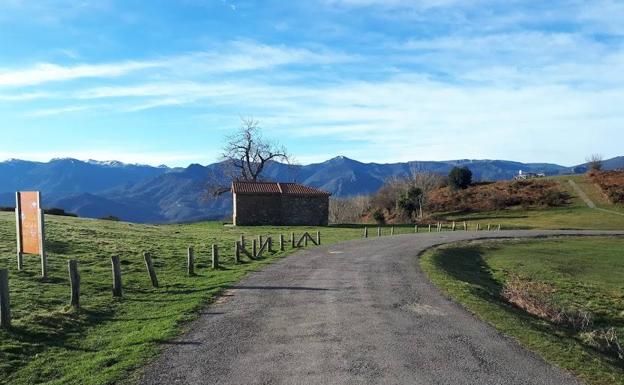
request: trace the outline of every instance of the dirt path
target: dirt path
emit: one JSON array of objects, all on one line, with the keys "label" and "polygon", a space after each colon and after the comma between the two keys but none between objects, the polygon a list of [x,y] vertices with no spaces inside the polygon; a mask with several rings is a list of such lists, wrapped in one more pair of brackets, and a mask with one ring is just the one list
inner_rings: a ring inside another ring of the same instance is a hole
[{"label": "dirt path", "polygon": [[578,384],[575,379],[541,360],[443,296],[420,269],[417,256],[434,245],[481,238],[499,238],[571,235],[624,234],[604,231],[531,231],[468,232],[464,231],[363,239],[299,252],[250,275],[226,293],[221,300],[205,309],[186,335],[169,343],[164,353],[146,369],[140,384],[424,384],[540,384]]},{"label": "dirt path", "polygon": [[619,212],[598,207],[596,205],[578,185],[577,183],[570,179],[569,183],[582,200],[585,202],[588,207],[594,209],[608,213],[614,214],[617,215],[624,216],[624,213]]}]

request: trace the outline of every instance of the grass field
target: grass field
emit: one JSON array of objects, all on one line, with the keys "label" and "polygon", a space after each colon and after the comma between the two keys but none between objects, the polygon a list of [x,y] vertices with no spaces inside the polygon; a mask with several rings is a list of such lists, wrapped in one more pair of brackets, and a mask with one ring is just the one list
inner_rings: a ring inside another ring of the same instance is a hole
[{"label": "grass field", "polygon": [[[46,217],[47,243],[51,276],[44,282],[39,277],[39,262],[36,256],[25,256],[25,271],[17,272],[15,260],[15,233],[14,214],[0,212],[0,267],[9,268],[11,301],[14,321],[12,331],[0,331],[0,384],[108,384],[126,377],[158,351],[168,339],[179,333],[185,322],[194,318],[198,310],[218,292],[241,278],[245,273],[258,268],[289,252],[272,254],[254,262],[245,257],[246,263],[235,265],[233,259],[234,242],[244,233],[249,239],[260,234],[284,234],[288,240],[290,232],[316,231],[316,228],[226,227],[216,222],[181,225],[156,226],[50,216]],[[68,259],[78,259],[82,285],[82,309],[76,311],[69,308]],[[122,261],[124,296],[122,300],[113,300],[111,292],[111,276],[110,259],[111,255],[119,255]],[[362,228],[320,228],[324,244],[362,236]],[[156,289],[151,287],[142,256],[144,250],[152,253],[161,288]],[[189,245],[194,245],[197,263],[196,276],[186,276],[186,250]],[[210,267],[210,245],[219,243],[223,267],[215,272]]]},{"label": "grass field", "polygon": [[527,229],[595,229],[613,230],[624,229],[624,216],[589,208],[577,195],[568,182],[569,178],[574,180],[585,193],[596,203],[597,207],[624,213],[624,206],[611,204],[600,192],[597,186],[587,181],[584,175],[573,175],[551,178],[559,183],[561,189],[567,192],[571,197],[569,205],[561,207],[542,209],[531,209],[515,208],[506,210],[486,212],[458,213],[450,213],[438,216],[442,219],[449,221],[467,221],[474,225],[478,223],[482,226],[502,224],[504,228]]},{"label": "grass field", "polygon": [[[444,247],[427,252],[421,259],[421,264],[431,279],[449,295],[479,317],[551,362],[575,374],[591,385],[624,384],[624,360],[596,345],[587,337],[592,330],[606,330],[613,327],[620,338],[624,337],[624,260],[622,252],[624,248],[624,238],[599,237],[595,238],[561,238],[537,241],[478,242]],[[593,316],[593,324],[586,330],[578,331],[573,328],[561,326],[537,317],[509,304],[501,295],[503,289],[512,277],[535,283],[548,285],[548,302],[556,308],[590,312]]]}]

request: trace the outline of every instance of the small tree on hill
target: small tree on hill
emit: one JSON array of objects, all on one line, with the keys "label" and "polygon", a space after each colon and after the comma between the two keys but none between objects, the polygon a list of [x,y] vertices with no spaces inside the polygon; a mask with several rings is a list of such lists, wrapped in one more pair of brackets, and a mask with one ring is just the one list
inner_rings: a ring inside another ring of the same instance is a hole
[{"label": "small tree on hill", "polygon": [[377,224],[385,224],[385,216],[382,210],[378,208],[373,213],[373,218]]},{"label": "small tree on hill", "polygon": [[423,195],[423,191],[419,188],[414,186],[410,186],[404,196],[399,199],[398,204],[399,207],[408,218],[413,219],[416,214],[418,214],[421,208],[421,198]]},{"label": "small tree on hill", "polygon": [[599,171],[602,169],[603,165],[603,159],[602,155],[598,154],[592,154],[586,159],[588,168],[588,170],[593,171]]},{"label": "small tree on hill", "polygon": [[449,176],[449,183],[450,187],[454,190],[464,189],[471,185],[472,181],[472,173],[469,168],[464,166],[465,167],[455,167],[450,171]]}]

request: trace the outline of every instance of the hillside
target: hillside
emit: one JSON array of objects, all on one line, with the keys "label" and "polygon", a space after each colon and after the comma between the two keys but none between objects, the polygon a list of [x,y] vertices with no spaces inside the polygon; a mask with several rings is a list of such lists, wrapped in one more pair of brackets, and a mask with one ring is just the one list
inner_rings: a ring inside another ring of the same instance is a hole
[{"label": "hillside", "polygon": [[[195,164],[179,169],[124,164],[119,162],[80,161],[73,159],[58,159],[46,163],[12,160],[0,163],[0,206],[13,206],[15,190],[42,190],[45,207],[59,207],[82,216],[96,218],[112,215],[134,222],[155,223],[184,222],[211,219],[222,219],[231,213],[231,198],[227,193],[218,199],[204,200],[204,193],[207,179],[212,178],[225,183],[218,163],[205,166]],[[557,175],[570,172],[573,168],[550,164],[530,164],[500,160],[456,160],[436,162],[419,161],[388,164],[364,163],[344,157],[337,157],[321,163],[306,165],[288,165],[273,163],[267,166],[265,177],[271,180],[296,181],[328,191],[337,197],[374,193],[388,178],[407,176],[414,170],[430,171],[446,175],[454,166],[468,166],[473,172],[475,180],[508,180],[520,170],[528,172],[544,172],[549,175]],[[605,165],[618,166],[620,157],[605,162]]]}]

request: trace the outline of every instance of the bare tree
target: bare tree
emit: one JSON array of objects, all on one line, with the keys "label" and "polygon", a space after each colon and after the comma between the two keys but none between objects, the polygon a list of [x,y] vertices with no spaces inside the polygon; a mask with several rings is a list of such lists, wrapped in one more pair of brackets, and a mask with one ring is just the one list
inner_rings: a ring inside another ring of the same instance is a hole
[{"label": "bare tree", "polygon": [[329,208],[329,221],[334,224],[355,223],[361,222],[364,215],[370,208],[370,197],[365,195],[358,196],[347,198],[331,198]]},{"label": "bare tree", "polygon": [[599,171],[602,169],[603,165],[603,156],[600,154],[593,154],[586,158],[588,169],[591,171]]},{"label": "bare tree", "polygon": [[284,147],[276,142],[264,138],[258,121],[252,118],[241,117],[241,126],[234,134],[226,138],[226,142],[223,148],[222,157],[222,166],[218,171],[209,177],[207,197],[218,196],[230,190],[229,184],[224,186],[224,181],[257,181],[262,180],[262,175],[268,165],[272,160],[291,164],[291,158]]},{"label": "bare tree", "polygon": [[255,181],[259,180],[266,166],[268,161],[280,161],[288,163],[290,158],[284,146],[272,141],[263,138],[258,121],[252,118],[241,118],[241,126],[237,132],[228,138],[223,150],[222,158],[230,163],[237,171],[233,176],[233,180]]},{"label": "bare tree", "polygon": [[441,175],[431,172],[420,170],[412,167],[411,174],[408,179],[410,185],[421,190],[423,192],[418,196],[419,204],[419,218],[423,218],[423,211],[427,204],[429,194],[434,190],[440,187],[443,183],[444,179]]}]

